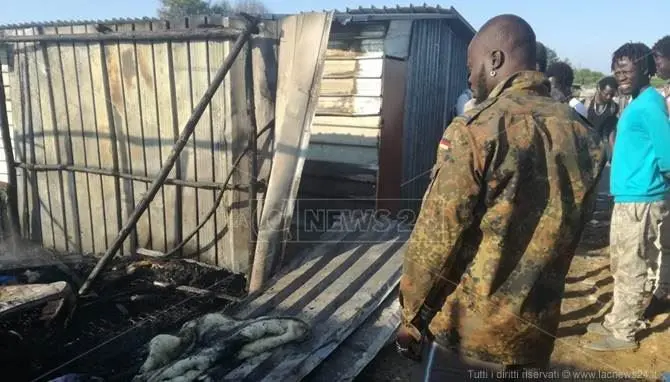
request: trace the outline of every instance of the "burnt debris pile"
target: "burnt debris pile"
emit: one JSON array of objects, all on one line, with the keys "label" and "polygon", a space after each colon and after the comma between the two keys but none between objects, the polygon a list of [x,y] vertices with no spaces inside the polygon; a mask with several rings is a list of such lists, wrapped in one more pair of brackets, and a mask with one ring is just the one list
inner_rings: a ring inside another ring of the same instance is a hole
[{"label": "burnt debris pile", "polygon": [[[3,374],[15,376],[14,381],[37,379],[47,381],[69,373],[81,373],[102,378],[107,381],[124,381],[132,379],[146,356],[148,342],[156,335],[177,329],[185,322],[205,313],[220,310],[244,295],[246,282],[243,276],[185,259],[164,260],[139,256],[117,257],[100,277],[91,293],[78,298],[76,292],[99,258],[93,255],[63,254],[56,255],[38,246],[22,244],[19,248],[5,240],[0,246],[0,356],[8,367],[3,368]],[[25,261],[26,258],[40,257],[40,261]]]}]

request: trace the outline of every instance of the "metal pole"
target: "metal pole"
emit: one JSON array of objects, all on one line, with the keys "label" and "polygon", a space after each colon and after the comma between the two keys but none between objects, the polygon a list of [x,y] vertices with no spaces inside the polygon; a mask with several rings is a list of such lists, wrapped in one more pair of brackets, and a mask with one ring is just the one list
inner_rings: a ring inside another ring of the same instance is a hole
[{"label": "metal pole", "polygon": [[8,174],[8,182],[7,193],[9,205],[9,215],[12,235],[20,234],[20,223],[18,207],[18,203],[17,178],[15,162],[11,137],[11,131],[9,125],[7,113],[5,88],[3,76],[0,69],[0,134],[2,137],[4,151]]},{"label": "metal pole", "polygon": [[121,229],[118,235],[109,248],[93,269],[79,290],[79,295],[84,295],[90,289],[91,285],[116,253],[132,230],[157,193],[177,161],[181,152],[185,147],[197,124],[217,90],[235,61],[238,55],[251,34],[258,33],[257,20],[248,20],[248,25],[235,42],[230,52],[213,78],[211,83],[191,115],[165,163],[163,165],[159,174],[138,204],[126,223]]},{"label": "metal pole", "polygon": [[191,29],[175,30],[153,31],[131,31],[123,32],[68,34],[38,35],[6,36],[0,36],[0,42],[14,43],[23,42],[51,42],[66,43],[89,42],[118,42],[122,41],[131,42],[166,40],[174,41],[179,40],[208,39],[231,39],[239,38],[240,34],[245,32],[238,29],[230,28],[218,28],[216,29]]}]

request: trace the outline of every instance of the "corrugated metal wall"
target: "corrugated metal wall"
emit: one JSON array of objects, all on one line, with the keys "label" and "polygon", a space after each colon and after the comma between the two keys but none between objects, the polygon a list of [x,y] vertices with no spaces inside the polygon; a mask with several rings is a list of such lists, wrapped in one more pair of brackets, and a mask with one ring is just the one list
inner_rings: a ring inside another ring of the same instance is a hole
[{"label": "corrugated metal wall", "polygon": [[[63,251],[100,252],[105,250],[148,187],[148,182],[129,179],[128,174],[153,179],[170,152],[176,138],[228,53],[232,42],[220,39],[166,41],[155,42],[17,43],[9,80],[16,136],[17,160],[26,164],[79,167],[115,171],[115,176],[89,174],[69,170],[17,171],[27,179],[20,182],[19,207],[22,218],[24,235],[41,239],[44,246]],[[245,80],[246,54],[243,50],[204,114],[169,179],[196,182],[205,186],[165,185],[142,217],[124,249],[126,255],[139,246],[167,252],[193,231],[213,208],[220,184],[229,172],[234,171],[231,186],[242,187],[235,191],[227,191],[215,214],[184,247],[185,255],[238,272],[248,272],[250,256],[248,252],[248,196],[245,190],[249,177],[247,158],[235,172],[232,164],[247,144],[250,131]],[[276,88],[276,66],[277,22],[267,21],[262,35],[254,40],[253,58],[256,116],[260,130],[274,118],[274,100]],[[195,17],[172,22],[162,21],[112,22],[105,25],[117,31],[197,28],[201,25],[241,26],[240,21],[221,17]],[[97,33],[95,24],[14,28],[3,30],[8,35]],[[261,164],[270,154],[266,146],[261,155]]]},{"label": "corrugated metal wall", "polygon": [[379,160],[378,147],[379,143],[384,41],[388,22],[372,23],[353,23],[343,26],[338,23],[333,24],[326,56],[318,106],[312,127],[307,159],[302,176],[297,208],[299,216],[307,209],[325,208],[334,209],[364,205],[374,207],[375,190]]},{"label": "corrugated metal wall", "polygon": [[403,207],[418,211],[420,207],[422,197],[428,185],[431,169],[434,163],[438,143],[445,129],[453,117],[452,110],[458,96],[467,86],[467,46],[469,42],[460,37],[450,29],[449,20],[417,20],[413,21],[407,84],[403,142],[403,182],[401,193],[403,200]]}]

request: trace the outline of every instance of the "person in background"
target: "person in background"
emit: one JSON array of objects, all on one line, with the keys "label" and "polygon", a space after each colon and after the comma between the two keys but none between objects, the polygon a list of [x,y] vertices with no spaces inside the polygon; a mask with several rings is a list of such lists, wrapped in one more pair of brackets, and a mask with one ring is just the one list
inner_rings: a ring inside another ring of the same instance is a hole
[{"label": "person in background", "polygon": [[[660,252],[658,275],[658,284],[651,302],[645,314],[645,318],[651,318],[660,313],[664,313],[670,311],[670,261],[662,257],[662,252]],[[665,99],[668,110],[670,113],[670,34],[658,40],[652,48],[656,67],[656,75],[667,82],[661,89],[661,94]]]},{"label": "person in background", "polygon": [[474,102],[470,88],[467,88],[457,99],[454,109],[455,116],[460,116],[462,115],[473,107],[474,107]]},{"label": "person in background", "polygon": [[538,72],[545,73],[547,69],[547,63],[548,59],[546,47],[540,42],[536,42],[536,69]]},{"label": "person in background", "polygon": [[598,340],[585,344],[585,348],[597,351],[617,351],[638,348],[636,334],[644,326],[643,315],[650,302],[658,280],[659,258],[667,259],[670,254],[670,205],[667,200],[670,184],[666,178],[670,169],[670,123],[664,98],[650,84],[650,79],[655,73],[656,68],[651,49],[642,43],[627,43],[615,51],[612,57],[611,66],[622,94],[631,96],[632,100],[622,113],[617,126],[617,136],[611,168],[610,192],[615,197],[610,229],[610,267],[614,278],[613,309],[606,315],[603,323],[591,323],[586,331],[602,336]]},{"label": "person in background", "polygon": [[576,98],[572,96],[572,87],[574,79],[574,74],[572,68],[566,62],[554,62],[547,69],[546,75],[549,79],[551,86],[551,97],[558,102],[567,103],[584,118],[588,118],[587,111],[583,104]]},{"label": "person in background", "polygon": [[661,94],[666,98],[666,105],[670,111],[670,34],[657,41],[653,47],[653,51],[657,76],[666,81],[666,83],[661,90]]},{"label": "person in background", "polygon": [[584,105],[587,111],[587,118],[598,132],[602,139],[607,142],[610,150],[613,144],[616,126],[618,121],[619,107],[613,100],[618,90],[618,85],[616,79],[612,76],[607,76],[598,81],[595,95],[585,101]]},{"label": "person in background", "polygon": [[566,276],[582,231],[591,214],[595,200],[595,188],[605,163],[604,147],[593,129],[567,105],[556,102],[549,97],[549,86],[545,76],[536,71],[536,44],[534,31],[526,21],[515,15],[500,15],[486,22],[471,41],[468,50],[468,65],[474,98],[478,101],[477,114],[455,118],[446,130],[439,144],[436,164],[405,254],[400,286],[402,321],[396,344],[401,354],[422,361],[417,381],[471,381],[473,370],[520,370],[547,365],[554,346]]}]

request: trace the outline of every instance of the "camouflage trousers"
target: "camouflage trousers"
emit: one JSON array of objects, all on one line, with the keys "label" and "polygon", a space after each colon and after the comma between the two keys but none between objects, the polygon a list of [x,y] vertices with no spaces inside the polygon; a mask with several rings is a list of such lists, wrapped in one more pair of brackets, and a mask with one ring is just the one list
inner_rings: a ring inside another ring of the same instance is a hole
[{"label": "camouflage trousers", "polygon": [[610,234],[610,266],[614,279],[613,307],[611,312],[605,316],[604,326],[613,332],[614,336],[623,340],[633,340],[636,332],[641,326],[641,319],[653,293],[662,298],[667,294],[668,272],[667,268],[670,264],[670,203],[665,201],[646,203],[615,203],[612,215]]}]

